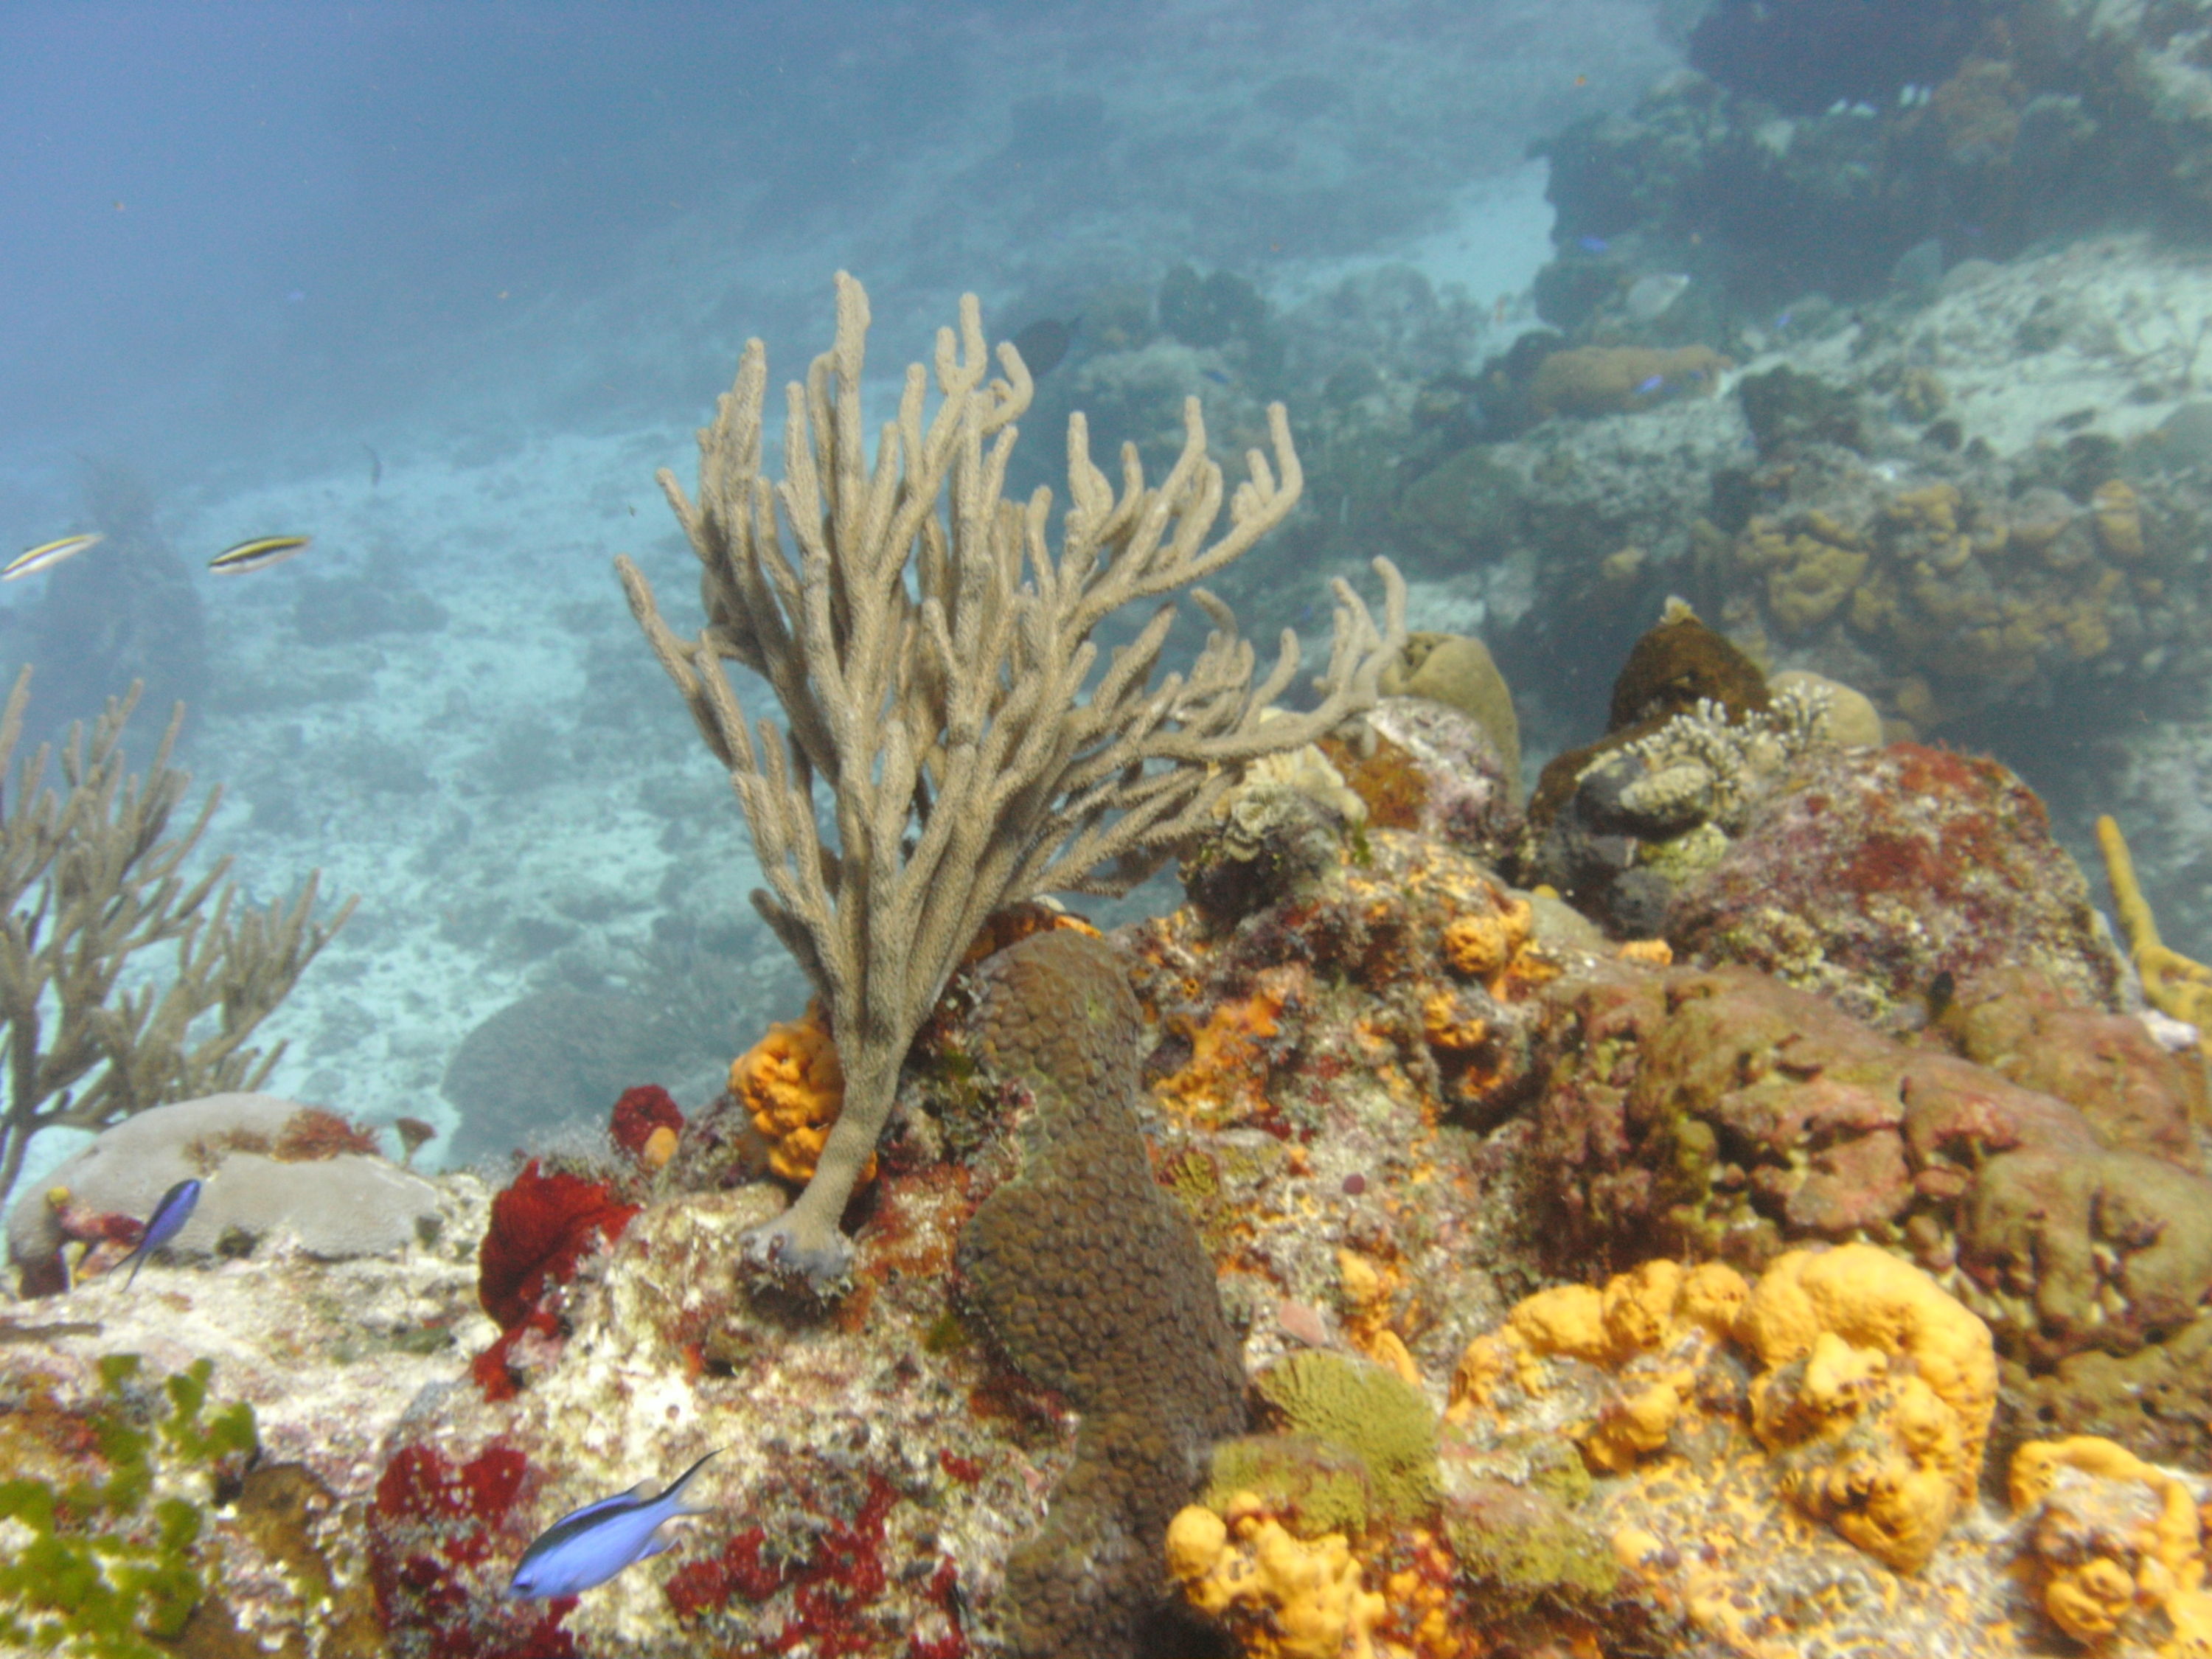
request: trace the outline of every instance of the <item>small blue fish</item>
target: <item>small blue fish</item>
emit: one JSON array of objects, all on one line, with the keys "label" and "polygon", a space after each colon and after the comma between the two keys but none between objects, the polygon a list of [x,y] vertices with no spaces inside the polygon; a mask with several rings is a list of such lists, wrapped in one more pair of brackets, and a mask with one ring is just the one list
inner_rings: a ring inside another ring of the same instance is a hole
[{"label": "small blue fish", "polygon": [[1231,375],[1220,368],[1209,367],[1200,370],[1201,377],[1219,386],[1227,386],[1232,384]]},{"label": "small blue fish", "polygon": [[1577,246],[1583,252],[1594,256],[1601,255],[1607,252],[1609,245],[1606,239],[1592,234],[1585,234],[1577,239]]},{"label": "small blue fish", "polygon": [[[134,1284],[137,1272],[152,1253],[174,1237],[191,1217],[202,1190],[202,1181],[189,1177],[172,1186],[160,1199],[145,1224],[142,1239],[125,1261],[132,1264],[125,1290]],[[118,1262],[118,1270],[125,1264]]]},{"label": "small blue fish", "polygon": [[1638,385],[1634,391],[1634,395],[1647,396],[1654,394],[1663,387],[1665,381],[1664,374],[1654,374]]},{"label": "small blue fish", "polygon": [[629,1565],[672,1547],[676,1539],[657,1533],[661,1525],[678,1516],[710,1512],[680,1505],[680,1492],[718,1449],[707,1453],[658,1496],[651,1494],[648,1483],[569,1512],[529,1545],[514,1572],[507,1594],[516,1598],[549,1598],[575,1595],[609,1580]]}]

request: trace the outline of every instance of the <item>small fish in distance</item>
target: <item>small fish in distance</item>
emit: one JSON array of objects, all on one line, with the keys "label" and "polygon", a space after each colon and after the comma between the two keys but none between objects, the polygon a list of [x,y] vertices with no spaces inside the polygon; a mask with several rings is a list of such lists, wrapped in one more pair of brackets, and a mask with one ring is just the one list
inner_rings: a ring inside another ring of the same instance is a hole
[{"label": "small fish in distance", "polygon": [[52,540],[26,550],[0,569],[0,580],[11,580],[50,568],[98,544],[103,538],[100,533],[80,533]]},{"label": "small fish in distance", "polygon": [[1648,397],[1658,392],[1665,386],[1665,376],[1655,374],[1638,384],[1634,389],[1633,395]]},{"label": "small fish in distance", "polygon": [[260,538],[243,542],[220,553],[210,562],[209,570],[221,574],[239,574],[268,568],[295,556],[311,544],[312,538],[303,534]]},{"label": "small fish in distance", "polygon": [[[181,1230],[191,1214],[202,1190],[202,1181],[189,1177],[173,1185],[158,1201],[146,1224],[143,1237],[125,1261],[133,1265],[125,1289],[134,1284],[137,1272],[152,1252],[169,1242]],[[125,1264],[118,1262],[118,1270]]]},{"label": "small fish in distance", "polygon": [[706,1454],[659,1495],[650,1493],[650,1482],[569,1512],[538,1537],[526,1549],[512,1577],[507,1594],[515,1598],[548,1598],[574,1595],[609,1580],[629,1565],[672,1547],[677,1540],[657,1530],[678,1516],[710,1512],[681,1505],[681,1492],[718,1449]]}]

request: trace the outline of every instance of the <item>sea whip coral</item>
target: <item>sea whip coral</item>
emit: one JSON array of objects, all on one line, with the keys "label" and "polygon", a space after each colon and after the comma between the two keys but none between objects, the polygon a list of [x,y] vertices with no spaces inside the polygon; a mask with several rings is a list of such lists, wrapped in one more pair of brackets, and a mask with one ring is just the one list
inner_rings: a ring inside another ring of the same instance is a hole
[{"label": "sea whip coral", "polygon": [[[1249,480],[1227,495],[1194,398],[1186,403],[1183,452],[1161,485],[1148,487],[1133,444],[1124,447],[1119,489],[1092,461],[1081,415],[1068,425],[1069,503],[1056,558],[1048,542],[1051,495],[1005,500],[1006,469],[1032,382],[1018,351],[1001,344],[994,380],[976,299],[963,296],[959,330],[940,330],[934,360],[940,402],[925,425],[928,372],[915,364],[870,465],[860,392],[869,306],[859,283],[839,275],[836,344],[789,388],[781,483],[762,475],[765,347],[751,340],[702,447],[696,501],[664,470],[659,481],[702,567],[707,628],[696,641],[673,633],[635,563],[616,561],[635,615],[738,791],[766,881],[753,902],[811,979],[829,1014],[847,1080],[846,1102],[805,1191],[788,1212],[745,1238],[747,1258],[827,1287],[842,1280],[853,1255],[837,1222],[889,1115],[900,1066],[916,1032],[988,915],[1055,889],[1118,894],[1147,876],[1210,817],[1243,762],[1308,744],[1376,702],[1377,676],[1403,646],[1405,588],[1394,567],[1376,560],[1388,601],[1382,629],[1347,583],[1335,583],[1334,634],[1317,708],[1298,714],[1271,710],[1302,665],[1294,635],[1256,684],[1255,653],[1219,599],[1193,589],[1213,629],[1189,671],[1152,683],[1175,617],[1168,604],[1101,666],[1091,631],[1124,605],[1170,595],[1228,565],[1289,516],[1304,483],[1282,405],[1267,413],[1273,458],[1250,451]],[[763,675],[783,705],[787,727],[749,725],[725,671],[727,659]],[[830,794],[835,840],[824,837],[817,780]],[[1226,494],[1230,527],[1208,544]]]}]

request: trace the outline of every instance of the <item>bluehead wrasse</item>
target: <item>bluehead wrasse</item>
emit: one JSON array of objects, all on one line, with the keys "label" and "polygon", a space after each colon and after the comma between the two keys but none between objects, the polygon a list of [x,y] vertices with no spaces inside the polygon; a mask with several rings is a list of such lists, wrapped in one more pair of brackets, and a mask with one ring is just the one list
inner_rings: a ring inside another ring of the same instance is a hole
[{"label": "bluehead wrasse", "polygon": [[[190,1218],[204,1185],[198,1179],[188,1178],[172,1186],[159,1200],[147,1221],[142,1239],[125,1260],[133,1264],[125,1288],[129,1289],[135,1280],[137,1272],[152,1253],[174,1237]],[[118,1270],[125,1264],[118,1262]]]},{"label": "bluehead wrasse", "polygon": [[1655,374],[1635,386],[1633,395],[1648,396],[1662,389],[1665,383],[1665,377],[1662,374]]},{"label": "bluehead wrasse", "polygon": [[720,1448],[703,1455],[664,1491],[654,1496],[648,1482],[576,1510],[555,1522],[527,1547],[514,1573],[507,1594],[516,1598],[546,1598],[576,1595],[611,1578],[629,1565],[672,1547],[677,1540],[657,1529],[678,1516],[710,1512],[681,1505],[681,1492]]},{"label": "bluehead wrasse", "polygon": [[100,533],[82,533],[58,538],[27,550],[0,569],[0,580],[11,580],[47,569],[98,544],[103,538]]},{"label": "bluehead wrasse", "polygon": [[224,574],[236,574],[262,569],[289,559],[306,549],[312,542],[312,537],[301,535],[259,538],[240,544],[219,554],[209,562],[210,571]]}]

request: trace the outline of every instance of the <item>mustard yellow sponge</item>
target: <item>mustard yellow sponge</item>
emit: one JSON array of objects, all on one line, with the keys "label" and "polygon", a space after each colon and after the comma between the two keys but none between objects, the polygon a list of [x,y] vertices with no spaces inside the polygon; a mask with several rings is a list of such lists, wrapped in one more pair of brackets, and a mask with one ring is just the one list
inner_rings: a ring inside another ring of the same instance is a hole
[{"label": "mustard yellow sponge", "polygon": [[[1783,1257],[1754,1287],[1725,1266],[1650,1261],[1600,1286],[1560,1286],[1526,1298],[1466,1350],[1455,1376],[1439,1451],[1444,1488],[1440,1528],[1456,1555],[1465,1603],[1480,1619],[1518,1618],[1530,1578],[1545,1579],[1544,1597],[1609,1628],[1617,1610],[1634,1605],[1658,1623],[1619,1649],[1785,1659],[1812,1654],[1942,1654],[1952,1659],[2016,1659],[2050,1645],[2018,1625],[2042,1623],[2023,1595],[2008,1545],[1992,1550],[1989,1529],[1947,1540],[1943,1528],[1968,1498],[1990,1424],[1997,1376],[1986,1329],[1917,1270],[1866,1246]],[[1547,1480],[1532,1449],[1545,1448],[1595,1476],[1579,1491]],[[1394,1637],[1408,1626],[1394,1574],[1385,1578]],[[1612,1587],[1590,1549],[1602,1547],[1619,1571]],[[1555,1651],[1615,1651],[1602,1641]],[[2176,1623],[2191,1616],[2193,1603],[2176,1601]]]},{"label": "mustard yellow sponge", "polygon": [[1973,1498],[1996,1393],[1997,1367],[1988,1327],[1917,1268],[1875,1247],[1855,1243],[1821,1252],[1790,1251],[1763,1274],[1738,1318],[1735,1334],[1768,1369],[1752,1385],[1753,1427],[1760,1442],[1779,1455],[1785,1493],[1807,1513],[1832,1524],[1846,1539],[1900,1571],[1923,1565],[1960,1507]]},{"label": "mustard yellow sponge", "polygon": [[1575,1359],[1614,1373],[1619,1385],[1604,1410],[1574,1432],[1586,1461],[1594,1469],[1617,1473],[1665,1444],[1715,1344],[1726,1336],[1750,1291],[1739,1273],[1720,1263],[1686,1267],[1658,1259],[1611,1279],[1605,1286],[1567,1285],[1540,1291],[1516,1304],[1501,1331],[1474,1340],[1462,1357],[1450,1392],[1454,1414],[1486,1406],[1499,1382],[1509,1380],[1531,1393],[1540,1391],[1543,1360]]},{"label": "mustard yellow sponge", "polygon": [[1386,1612],[1385,1598],[1364,1589],[1363,1571],[1341,1533],[1302,1541],[1285,1530],[1253,1493],[1233,1497],[1225,1516],[1197,1505],[1184,1508],[1170,1524],[1166,1542],[1167,1566],[1191,1605],[1219,1620],[1237,1638],[1248,1659],[1375,1659],[1374,1628]]},{"label": "mustard yellow sponge", "polygon": [[2203,1589],[2205,1569],[2199,1509],[2184,1483],[2102,1437],[2078,1437],[2022,1445],[2009,1468],[2009,1495],[2015,1509],[2029,1514],[2027,1553],[2047,1613],[2069,1634],[2096,1651],[2136,1646],[2172,1659],[2203,1659],[2212,1653],[2212,1595]]}]

